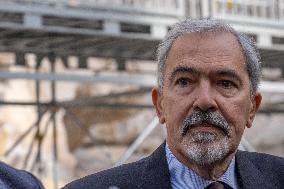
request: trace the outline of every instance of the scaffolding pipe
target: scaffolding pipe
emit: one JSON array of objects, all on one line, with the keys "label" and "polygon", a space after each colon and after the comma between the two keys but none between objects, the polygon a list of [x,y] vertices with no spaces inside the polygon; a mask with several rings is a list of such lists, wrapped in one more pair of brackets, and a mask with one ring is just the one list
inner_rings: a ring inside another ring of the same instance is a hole
[{"label": "scaffolding pipe", "polygon": [[141,133],[137,138],[130,146],[127,150],[121,157],[117,162],[115,165],[116,166],[122,165],[124,163],[128,160],[135,151],[141,144],[151,133],[154,129],[159,123],[159,121],[158,117],[155,117],[152,121]]}]

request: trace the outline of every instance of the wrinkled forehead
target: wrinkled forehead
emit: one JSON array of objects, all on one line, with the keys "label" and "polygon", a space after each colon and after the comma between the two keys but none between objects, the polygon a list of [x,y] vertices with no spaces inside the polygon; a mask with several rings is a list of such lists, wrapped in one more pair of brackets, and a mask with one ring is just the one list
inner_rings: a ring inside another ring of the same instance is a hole
[{"label": "wrinkled forehead", "polygon": [[213,64],[214,63],[218,64],[219,61],[227,62],[231,66],[243,68],[243,70],[246,70],[246,66],[245,57],[241,47],[235,35],[231,33],[227,32],[216,33],[212,32],[206,32],[202,33],[189,33],[179,36],[174,42],[169,52],[166,62],[166,69],[173,66],[173,64],[176,64],[189,61],[189,60],[199,62],[213,62],[211,64],[207,64],[208,66]]},{"label": "wrinkled forehead", "polygon": [[202,32],[186,33],[181,35],[174,40],[169,52],[176,46],[180,45],[184,45],[187,48],[194,49],[198,49],[201,47],[205,48],[207,44],[213,41],[216,46],[221,46],[225,44],[230,45],[238,50],[242,53],[242,48],[235,34],[228,32],[224,31],[220,32],[214,31],[210,31],[208,32]]}]

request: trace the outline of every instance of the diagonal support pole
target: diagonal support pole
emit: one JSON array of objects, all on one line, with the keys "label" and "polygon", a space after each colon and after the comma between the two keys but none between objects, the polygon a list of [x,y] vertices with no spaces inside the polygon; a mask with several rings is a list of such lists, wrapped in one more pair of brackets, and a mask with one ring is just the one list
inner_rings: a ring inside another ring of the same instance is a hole
[{"label": "diagonal support pole", "polygon": [[4,155],[5,157],[9,156],[9,155],[20,143],[33,129],[34,128],[40,123],[41,119],[43,116],[47,111],[47,109],[43,110],[45,111],[41,111],[40,115],[35,123],[34,123],[20,136],[19,137],[11,147],[6,151]]},{"label": "diagonal support pole", "polygon": [[47,133],[48,127],[52,119],[52,114],[51,114],[45,125],[44,129],[43,134],[40,134],[39,138],[37,135],[38,133],[37,132],[35,133],[33,138],[30,144],[29,148],[25,157],[23,165],[23,169],[27,169],[26,168],[28,164],[28,162],[32,153],[32,151],[34,144],[35,141],[38,140],[42,139],[43,140]]},{"label": "diagonal support pole", "polygon": [[78,118],[76,118],[76,115],[70,112],[66,111],[66,116],[70,118],[72,122],[74,122],[76,126],[84,131],[92,142],[95,143],[95,137],[90,133],[88,129],[86,129]]},{"label": "diagonal support pole", "polygon": [[136,139],[130,146],[127,150],[121,157],[117,162],[115,165],[116,166],[122,165],[124,163],[128,160],[135,151],[141,144],[151,133],[154,129],[159,123],[159,121],[157,117],[155,117],[152,121],[140,134]]}]

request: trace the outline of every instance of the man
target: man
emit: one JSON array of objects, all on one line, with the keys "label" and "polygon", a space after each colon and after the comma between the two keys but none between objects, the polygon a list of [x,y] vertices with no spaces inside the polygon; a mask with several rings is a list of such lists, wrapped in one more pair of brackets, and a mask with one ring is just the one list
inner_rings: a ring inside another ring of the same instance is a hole
[{"label": "man", "polygon": [[19,170],[16,169],[2,162],[0,162],[0,189],[44,189],[44,188],[40,181],[31,174],[25,171]]},{"label": "man", "polygon": [[261,73],[261,67],[258,53],[251,39],[245,35],[237,32],[228,25],[221,21],[204,19],[205,20],[186,20],[174,25],[158,48],[158,88],[152,89],[152,100],[161,124],[166,124],[167,132],[166,143],[162,144],[152,155],[137,162],[124,165],[82,178],[67,185],[64,189],[91,188],[105,189],[109,188],[132,189],[197,189],[212,188],[279,189],[284,187],[284,159],[279,157],[256,153],[242,152],[237,150],[239,144],[245,128],[250,128],[261,101],[261,94],[257,91]]}]

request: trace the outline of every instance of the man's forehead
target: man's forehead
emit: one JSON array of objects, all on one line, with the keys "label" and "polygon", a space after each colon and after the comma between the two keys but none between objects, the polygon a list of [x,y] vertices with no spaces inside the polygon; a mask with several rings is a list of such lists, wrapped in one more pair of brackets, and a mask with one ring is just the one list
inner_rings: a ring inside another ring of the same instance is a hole
[{"label": "man's forehead", "polygon": [[[197,48],[203,45],[204,43],[212,41],[217,45],[215,46],[221,45],[225,43],[230,44],[235,47],[242,51],[241,47],[236,36],[233,34],[229,32],[224,31],[222,32],[218,32],[210,31],[208,32],[202,32],[186,33],[180,36],[174,41],[171,49],[173,49],[175,46],[183,44],[187,44],[187,47],[191,47],[192,49]],[[203,43],[200,42],[202,41]]]},{"label": "man's forehead", "polygon": [[216,33],[208,32],[206,33],[195,33],[185,34],[177,39],[173,45],[168,58],[166,62],[166,75],[172,77],[172,74],[183,73],[182,69],[177,69],[178,67],[183,68],[190,67],[191,73],[201,73],[210,74],[210,72],[213,74],[218,73],[225,69],[228,70],[228,69],[232,70],[236,73],[243,72],[248,74],[247,71],[245,59],[241,48],[236,38],[233,34],[226,32],[220,33]]},{"label": "man's forehead", "polygon": [[207,59],[208,62],[216,60],[215,61],[220,61],[228,59],[232,59],[241,58],[243,63],[245,63],[245,58],[241,47],[236,37],[232,34],[227,32],[218,33],[208,32],[203,33],[187,33],[177,38],[174,42],[169,52],[166,63],[167,64],[174,60],[176,63],[180,63],[188,61],[199,61],[202,59]]}]

